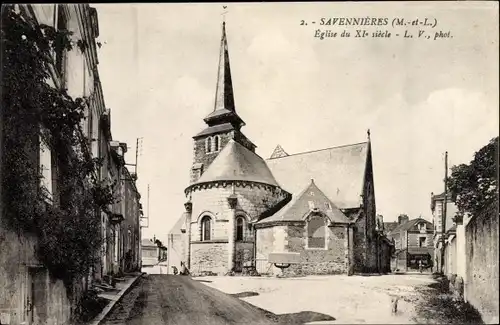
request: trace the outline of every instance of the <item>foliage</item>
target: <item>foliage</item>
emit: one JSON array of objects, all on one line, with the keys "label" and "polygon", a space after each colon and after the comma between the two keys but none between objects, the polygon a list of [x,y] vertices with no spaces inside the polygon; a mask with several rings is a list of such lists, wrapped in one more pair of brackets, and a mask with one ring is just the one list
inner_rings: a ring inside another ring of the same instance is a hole
[{"label": "foliage", "polygon": [[[1,35],[2,59],[2,103],[5,135],[2,161],[5,173],[1,184],[4,188],[2,201],[5,205],[5,217],[11,227],[21,233],[26,232],[34,234],[39,238],[37,251],[40,261],[46,265],[54,276],[64,280],[70,293],[74,280],[87,273],[94,261],[101,242],[99,208],[105,210],[108,205],[113,203],[113,185],[98,179],[97,172],[101,164],[100,160],[91,157],[81,127],[88,102],[85,98],[72,98],[66,91],[52,84],[56,55],[73,50],[69,32],[44,25],[38,25],[10,7],[3,7]],[[41,177],[38,157],[42,143],[51,150],[56,179],[53,198],[47,196],[48,190],[40,185]]]},{"label": "foliage", "polygon": [[452,199],[456,204],[459,212],[462,216],[467,213],[473,215],[477,215],[485,208],[495,203],[498,197],[498,182],[497,177],[499,157],[498,144],[498,137],[490,140],[488,144],[475,153],[474,158],[469,164],[461,164],[457,166],[453,166],[451,175],[448,179],[448,187],[452,195]]}]

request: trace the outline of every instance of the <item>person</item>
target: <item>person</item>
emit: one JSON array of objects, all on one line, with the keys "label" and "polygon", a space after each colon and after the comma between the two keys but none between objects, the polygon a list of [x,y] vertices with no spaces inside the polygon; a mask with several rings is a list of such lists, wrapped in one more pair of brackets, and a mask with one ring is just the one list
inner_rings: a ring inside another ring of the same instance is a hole
[{"label": "person", "polygon": [[421,258],[419,261],[419,272],[422,273],[423,269],[423,264]]},{"label": "person", "polygon": [[181,268],[180,275],[189,275],[189,271],[185,265],[185,263],[183,262],[181,262]]}]

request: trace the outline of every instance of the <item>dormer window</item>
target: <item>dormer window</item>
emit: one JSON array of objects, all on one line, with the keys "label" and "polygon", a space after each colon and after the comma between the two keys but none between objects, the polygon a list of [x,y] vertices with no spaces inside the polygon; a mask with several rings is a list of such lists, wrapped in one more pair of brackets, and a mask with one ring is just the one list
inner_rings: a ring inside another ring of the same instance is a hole
[{"label": "dormer window", "polygon": [[425,231],[426,229],[426,224],[424,223],[419,223],[418,225],[419,231]]}]

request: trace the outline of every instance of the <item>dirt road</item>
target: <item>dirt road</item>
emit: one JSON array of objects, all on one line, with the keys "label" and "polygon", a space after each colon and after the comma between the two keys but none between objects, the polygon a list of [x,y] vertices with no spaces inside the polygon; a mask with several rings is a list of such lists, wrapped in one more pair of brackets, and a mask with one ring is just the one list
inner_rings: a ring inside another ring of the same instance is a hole
[{"label": "dirt road", "polygon": [[188,325],[259,324],[281,324],[302,323],[301,317],[321,319],[321,315],[306,315],[302,313],[291,315],[275,315],[239,299],[239,295],[230,295],[205,285],[188,277],[169,275],[145,275],[135,286],[131,291],[127,293],[104,320],[104,325],[118,324],[135,325],[159,325],[163,324]]}]

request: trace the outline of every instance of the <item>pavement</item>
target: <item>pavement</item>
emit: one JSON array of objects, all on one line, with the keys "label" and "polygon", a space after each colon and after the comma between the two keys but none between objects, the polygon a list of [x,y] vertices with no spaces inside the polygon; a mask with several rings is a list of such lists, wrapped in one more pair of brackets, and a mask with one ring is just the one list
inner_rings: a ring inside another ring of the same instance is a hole
[{"label": "pavement", "polygon": [[102,324],[103,319],[107,316],[116,304],[132,287],[140,278],[144,274],[140,273],[124,275],[124,281],[118,282],[116,283],[115,290],[108,292],[104,292],[99,294],[98,296],[105,299],[109,300],[108,305],[87,325],[98,325]]}]

